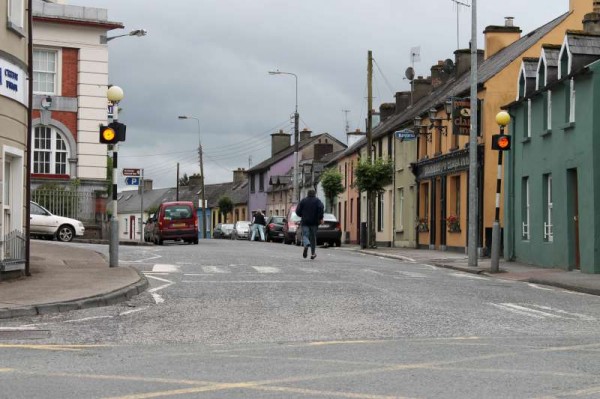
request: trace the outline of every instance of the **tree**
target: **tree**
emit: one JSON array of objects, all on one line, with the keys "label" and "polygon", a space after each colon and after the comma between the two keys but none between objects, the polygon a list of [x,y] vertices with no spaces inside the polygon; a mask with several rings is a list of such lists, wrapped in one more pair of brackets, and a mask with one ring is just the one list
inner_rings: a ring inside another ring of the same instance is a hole
[{"label": "tree", "polygon": [[179,186],[188,186],[189,184],[189,178],[186,172],[185,174],[184,172],[183,177],[179,178]]},{"label": "tree", "polygon": [[225,219],[226,221],[227,219],[227,214],[231,213],[234,209],[234,205],[231,199],[227,196],[222,196],[218,201],[219,212],[224,215]]},{"label": "tree", "polygon": [[[354,186],[361,192],[365,191],[371,202],[374,205],[375,195],[384,191],[384,187],[393,182],[393,162],[389,159],[378,158],[371,164],[368,160],[360,160],[355,171],[355,177]],[[373,210],[369,210],[367,217],[368,233],[367,245],[373,249],[375,246],[375,225],[374,221],[375,217]]]},{"label": "tree", "polygon": [[[336,196],[345,191],[345,189],[342,183],[342,176],[337,170],[333,168],[329,168],[322,172],[320,177],[320,181],[324,191],[326,198],[329,201],[330,207],[333,213],[333,203]],[[338,219],[340,216],[338,214]]]}]

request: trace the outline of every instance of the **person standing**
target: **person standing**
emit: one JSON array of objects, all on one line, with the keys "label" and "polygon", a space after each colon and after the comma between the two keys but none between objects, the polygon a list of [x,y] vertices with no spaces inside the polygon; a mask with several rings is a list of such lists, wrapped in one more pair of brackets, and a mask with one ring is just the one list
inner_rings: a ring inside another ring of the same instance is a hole
[{"label": "person standing", "polygon": [[251,241],[254,241],[256,230],[257,232],[258,230],[261,241],[265,241],[265,231],[264,229],[266,225],[266,221],[264,215],[263,215],[261,210],[259,208],[255,214],[253,220],[252,219],[253,227]]},{"label": "person standing", "polygon": [[316,259],[316,236],[318,225],[323,223],[324,206],[320,199],[316,198],[316,193],[314,189],[308,190],[307,197],[301,200],[296,209],[295,212],[301,219],[303,250],[303,258],[307,257],[309,245],[311,250],[311,259]]}]

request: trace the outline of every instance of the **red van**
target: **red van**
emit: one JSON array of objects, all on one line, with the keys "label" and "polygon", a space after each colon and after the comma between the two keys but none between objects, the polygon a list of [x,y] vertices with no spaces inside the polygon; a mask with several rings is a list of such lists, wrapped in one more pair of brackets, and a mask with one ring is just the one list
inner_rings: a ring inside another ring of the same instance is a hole
[{"label": "red van", "polygon": [[155,243],[162,246],[164,240],[181,240],[190,243],[198,244],[198,219],[193,202],[187,201],[179,201],[175,202],[165,202],[160,205],[153,219],[153,232],[152,236]]}]

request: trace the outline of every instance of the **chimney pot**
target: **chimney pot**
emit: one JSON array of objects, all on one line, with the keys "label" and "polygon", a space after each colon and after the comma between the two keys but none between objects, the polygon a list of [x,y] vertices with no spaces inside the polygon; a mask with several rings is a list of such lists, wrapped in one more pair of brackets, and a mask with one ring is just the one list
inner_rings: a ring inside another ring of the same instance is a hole
[{"label": "chimney pot", "polygon": [[505,26],[508,27],[513,27],[514,25],[514,17],[505,17]]}]

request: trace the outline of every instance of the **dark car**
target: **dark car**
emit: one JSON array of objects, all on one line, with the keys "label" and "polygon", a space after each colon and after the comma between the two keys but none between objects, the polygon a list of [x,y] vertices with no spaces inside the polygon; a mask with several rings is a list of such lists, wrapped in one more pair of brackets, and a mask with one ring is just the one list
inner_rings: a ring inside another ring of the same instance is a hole
[{"label": "dark car", "polygon": [[[336,245],[334,246],[341,247],[341,226],[335,215],[329,213],[325,213],[323,219],[323,223],[318,226],[317,235],[317,245],[327,244],[330,246]],[[295,236],[295,241],[296,245],[301,245],[302,241],[302,232],[301,226],[298,226],[297,232]]]},{"label": "dark car", "polygon": [[284,237],[283,228],[285,219],[284,216],[270,216],[267,220],[265,229],[266,241],[279,241],[284,242]]},{"label": "dark car", "polygon": [[233,224],[229,224],[219,223],[215,228],[213,232],[213,238],[217,239],[221,238],[223,239],[227,239],[231,238],[231,236],[233,229],[234,225]]}]

